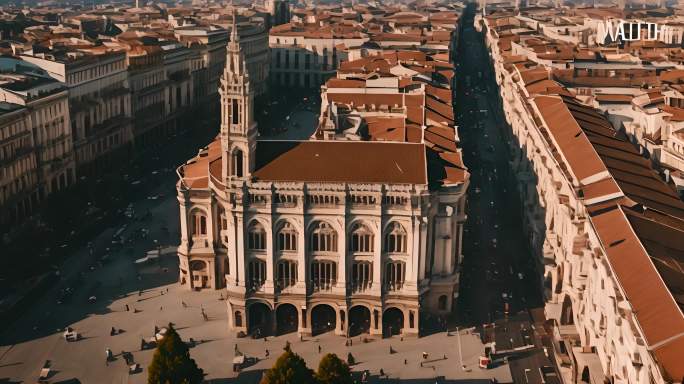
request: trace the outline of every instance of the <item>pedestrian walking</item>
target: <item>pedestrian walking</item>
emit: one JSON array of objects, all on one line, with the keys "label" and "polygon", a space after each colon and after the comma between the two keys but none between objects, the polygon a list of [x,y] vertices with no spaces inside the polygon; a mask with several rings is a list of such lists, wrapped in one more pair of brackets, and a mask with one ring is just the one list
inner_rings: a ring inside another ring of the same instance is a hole
[{"label": "pedestrian walking", "polygon": [[322,349],[320,345],[318,347],[318,353],[320,354]]},{"label": "pedestrian walking", "polygon": [[268,358],[270,354],[269,350],[267,348],[265,351],[265,356]]},{"label": "pedestrian walking", "polygon": [[404,359],[404,365],[407,365],[407,359]]},{"label": "pedestrian walking", "polygon": [[155,336],[159,331],[159,329],[155,324],[154,328],[154,332]]},{"label": "pedestrian walking", "polygon": [[164,310],[163,309],[163,306],[160,306],[160,311]]},{"label": "pedestrian walking", "polygon": [[129,305],[127,304],[125,306],[126,308],[127,313],[130,309]]},{"label": "pedestrian walking", "polygon": [[379,372],[380,377],[386,376],[385,375],[384,370],[381,368]]}]

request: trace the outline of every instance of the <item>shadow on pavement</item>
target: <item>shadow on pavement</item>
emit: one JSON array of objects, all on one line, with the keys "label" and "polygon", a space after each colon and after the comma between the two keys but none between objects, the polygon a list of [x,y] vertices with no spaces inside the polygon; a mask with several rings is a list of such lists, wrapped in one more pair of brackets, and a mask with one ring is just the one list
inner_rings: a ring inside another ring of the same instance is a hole
[{"label": "shadow on pavement", "polygon": [[[158,296],[162,294],[161,286],[168,285],[177,281],[178,275],[177,257],[175,253],[165,255],[160,258],[158,262],[136,267],[133,263],[134,257],[123,252],[111,255],[115,258],[127,258],[131,261],[118,260],[115,262],[132,263],[125,267],[127,275],[117,281],[116,277],[104,276],[107,272],[107,265],[85,274],[80,281],[87,283],[80,287],[75,286],[73,295],[65,303],[46,306],[43,316],[30,316],[36,322],[15,322],[14,326],[8,327],[0,337],[0,345],[10,345],[42,338],[64,330],[69,326],[92,315],[103,315],[116,311],[126,311],[124,304],[112,306],[114,302],[125,298],[131,312],[136,310],[136,303],[140,302],[151,296]],[[95,279],[104,277],[110,279],[106,284]],[[74,343],[92,337],[87,334],[82,334],[80,340]],[[116,324],[105,324],[107,330],[113,326],[118,328]],[[139,274],[140,280],[136,275],[128,272],[129,269]],[[88,276],[88,274],[97,274],[100,276]],[[95,297],[94,302],[90,297]]]}]

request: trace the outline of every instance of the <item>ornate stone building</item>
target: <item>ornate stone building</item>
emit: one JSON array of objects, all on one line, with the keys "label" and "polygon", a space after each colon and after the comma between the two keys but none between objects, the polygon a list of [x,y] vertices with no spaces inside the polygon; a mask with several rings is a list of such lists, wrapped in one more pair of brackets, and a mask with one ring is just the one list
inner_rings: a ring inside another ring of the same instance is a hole
[{"label": "ornate stone building", "polygon": [[189,289],[226,289],[229,329],[237,332],[282,333],[292,331],[309,334],[332,330],[339,335],[353,335],[358,333],[418,335],[422,313],[445,314],[451,311],[458,288],[465,201],[468,173],[463,169],[448,168],[442,158],[423,143],[343,141],[257,141],[257,131],[253,116],[253,93],[238,37],[233,29],[220,88],[222,121],[220,136],[179,169],[178,197],[180,205],[181,243],[179,249],[180,283]]}]

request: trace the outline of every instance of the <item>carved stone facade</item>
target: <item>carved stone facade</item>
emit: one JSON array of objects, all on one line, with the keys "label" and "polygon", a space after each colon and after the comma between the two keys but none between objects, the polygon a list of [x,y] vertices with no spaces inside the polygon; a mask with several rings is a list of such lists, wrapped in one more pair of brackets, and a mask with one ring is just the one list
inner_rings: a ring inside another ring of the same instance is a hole
[{"label": "carved stone facade", "polygon": [[[220,138],[179,169],[178,193],[182,235],[179,253],[181,284],[189,289],[226,289],[229,327],[232,331],[266,334],[294,331],[308,335],[330,330],[340,335],[354,335],[358,333],[418,335],[423,312],[441,315],[449,313],[457,296],[467,182],[433,190],[429,188],[425,168],[420,173],[422,182],[407,182],[364,180],[352,173],[347,180],[332,181],[324,174],[317,180],[269,180],[259,172],[279,160],[264,164],[258,151],[269,148],[269,142],[257,142],[252,103],[252,91],[237,37],[233,36],[228,47],[227,63],[221,83],[222,121]],[[326,154],[316,152],[322,143],[292,142],[293,148],[314,148],[313,161],[322,161]],[[305,162],[288,164],[290,175],[310,165]],[[373,143],[326,143],[333,146],[349,145],[353,148],[377,145]],[[396,144],[403,147],[425,152],[423,144]]]}]

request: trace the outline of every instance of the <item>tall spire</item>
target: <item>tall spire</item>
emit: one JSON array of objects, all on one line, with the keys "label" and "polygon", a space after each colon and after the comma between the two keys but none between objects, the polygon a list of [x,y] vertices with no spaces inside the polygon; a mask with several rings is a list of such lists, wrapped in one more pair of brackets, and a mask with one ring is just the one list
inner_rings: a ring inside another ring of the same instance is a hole
[{"label": "tall spire", "polygon": [[229,42],[226,48],[226,63],[219,89],[221,97],[221,133],[223,181],[246,178],[253,171],[255,162],[256,136],[257,130],[253,115],[253,96],[249,80],[244,54],[239,43],[239,36],[237,24],[237,10],[233,6],[232,13],[233,18]]},{"label": "tall spire", "polygon": [[232,12],[232,19],[231,36],[230,41],[231,45],[233,43],[238,44],[239,42],[239,37],[237,25],[237,11],[235,7],[233,7]]}]

